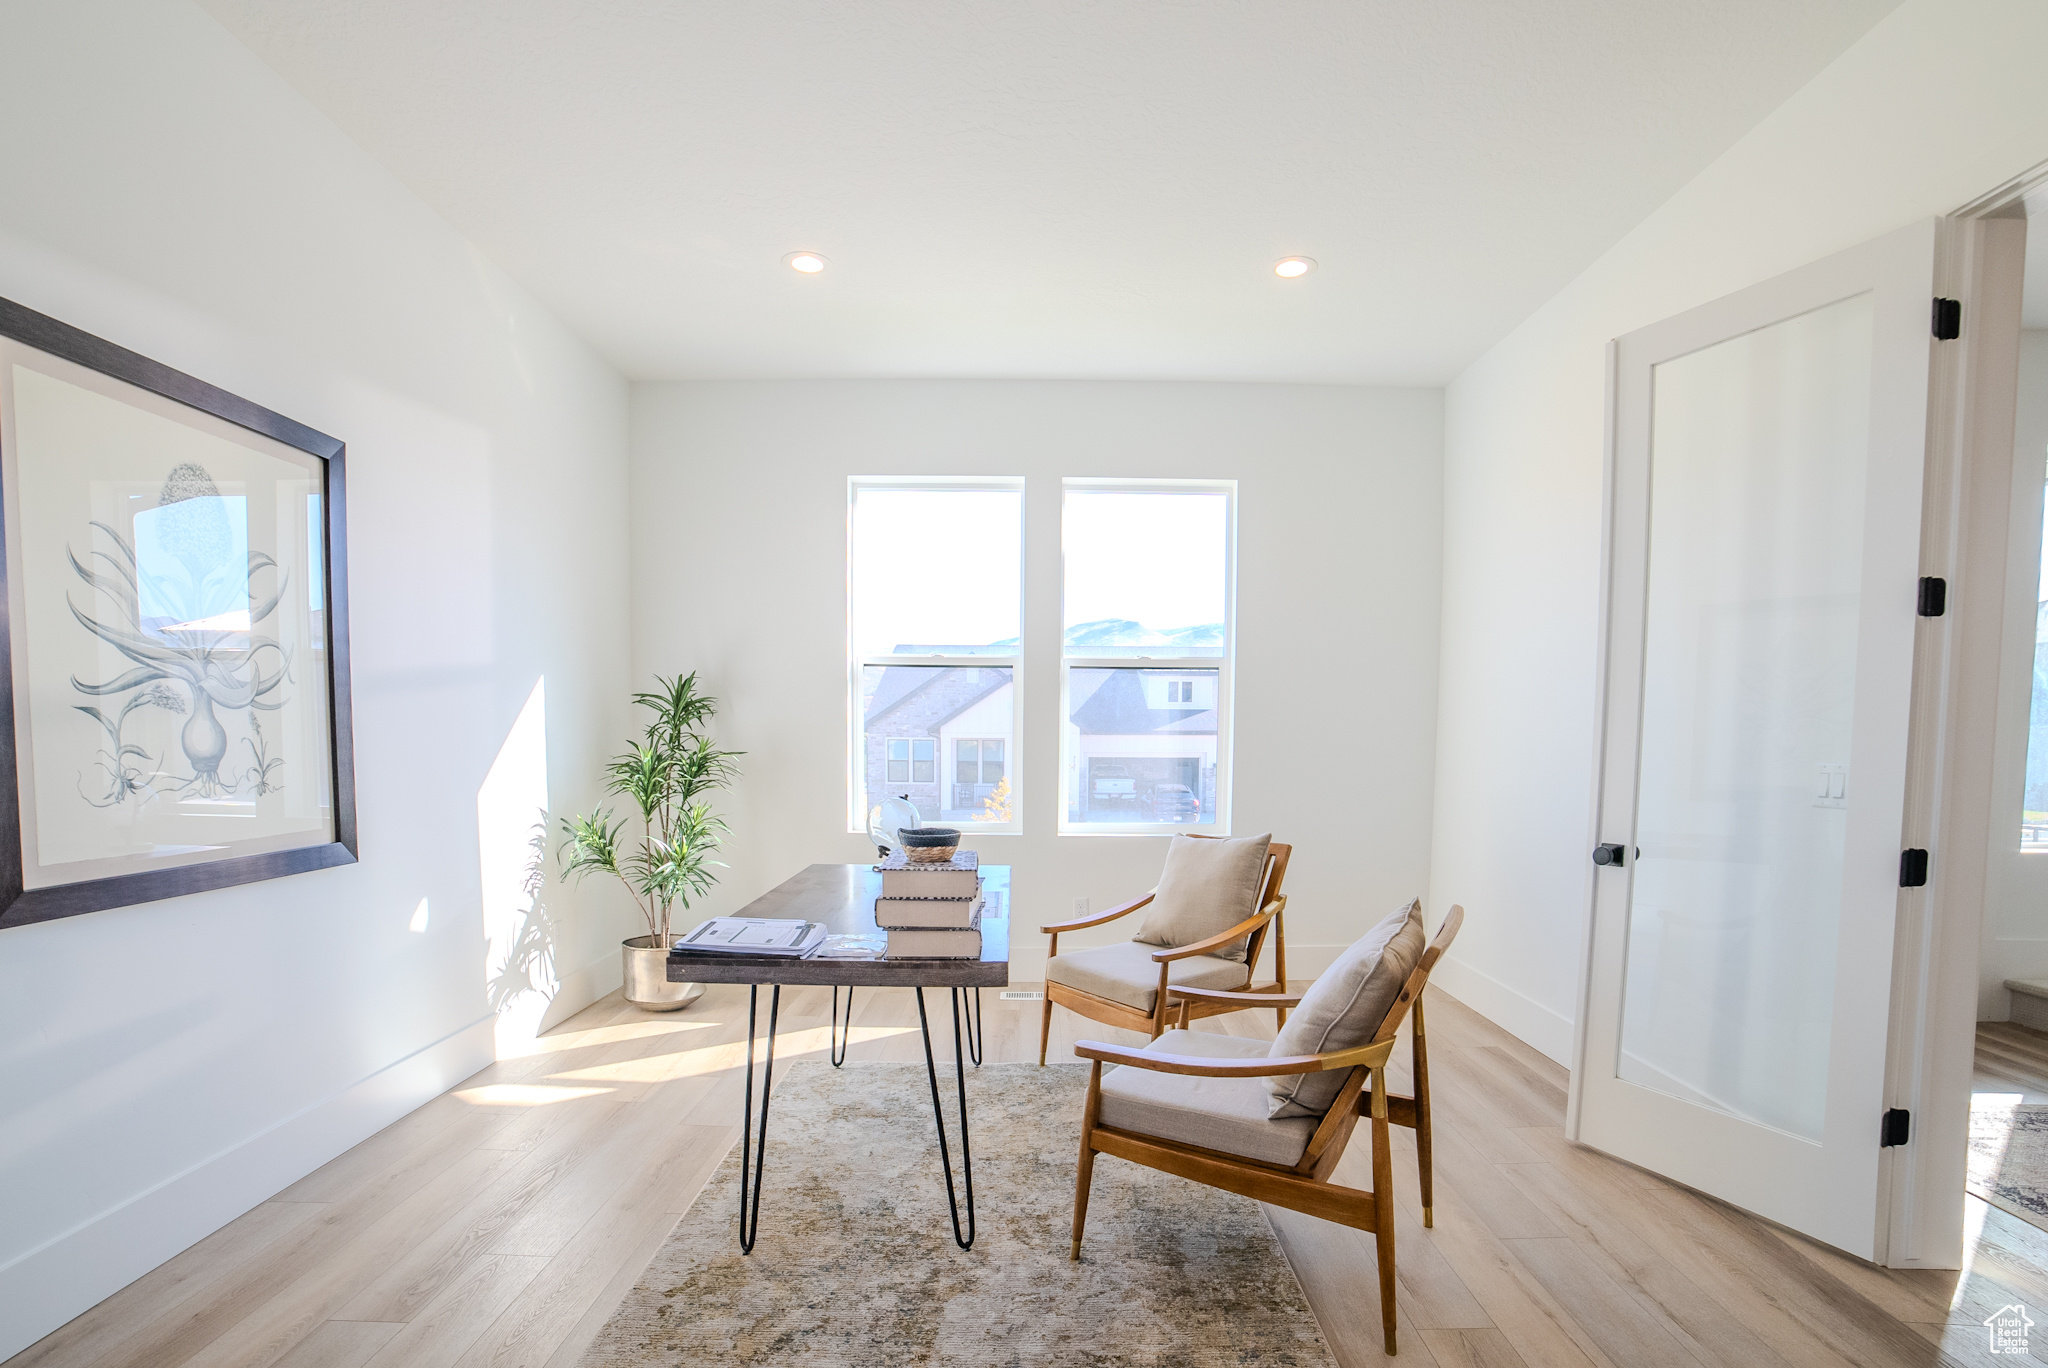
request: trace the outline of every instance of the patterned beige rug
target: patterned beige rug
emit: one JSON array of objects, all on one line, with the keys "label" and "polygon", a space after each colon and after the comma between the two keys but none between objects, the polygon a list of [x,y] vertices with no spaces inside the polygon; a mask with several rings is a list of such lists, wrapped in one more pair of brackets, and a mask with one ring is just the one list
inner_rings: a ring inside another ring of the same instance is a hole
[{"label": "patterned beige rug", "polygon": [[2005,1095],[1980,1095],[1972,1101],[1967,1187],[1974,1195],[2036,1225],[2048,1228],[2048,1105],[2017,1105],[2000,1099]]},{"label": "patterned beige rug", "polygon": [[[758,1243],[742,1258],[737,1239],[738,1148],[732,1151],[584,1357],[584,1368],[692,1368],[696,1365],[788,1364],[827,1368],[918,1365],[1086,1365],[1090,1368],[1325,1368],[1333,1362],[1304,1295],[1256,1203],[1111,1158],[1098,1157],[1082,1263],[1067,1259],[1080,1116],[1088,1074],[1085,1065],[991,1064],[969,1078],[978,1236],[971,1251],[958,1250],[951,1235],[923,1064],[848,1064],[842,1071],[807,1061],[778,1071]],[[941,1072],[953,1137],[953,1079]]]}]

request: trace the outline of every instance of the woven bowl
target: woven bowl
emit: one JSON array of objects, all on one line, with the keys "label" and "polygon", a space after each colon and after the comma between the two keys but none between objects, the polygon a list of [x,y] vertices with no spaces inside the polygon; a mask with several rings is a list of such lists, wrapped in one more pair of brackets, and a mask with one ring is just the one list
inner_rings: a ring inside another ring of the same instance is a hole
[{"label": "woven bowl", "polygon": [[950,861],[961,840],[961,832],[956,829],[940,827],[905,828],[898,833],[907,860],[914,863],[944,863]]}]

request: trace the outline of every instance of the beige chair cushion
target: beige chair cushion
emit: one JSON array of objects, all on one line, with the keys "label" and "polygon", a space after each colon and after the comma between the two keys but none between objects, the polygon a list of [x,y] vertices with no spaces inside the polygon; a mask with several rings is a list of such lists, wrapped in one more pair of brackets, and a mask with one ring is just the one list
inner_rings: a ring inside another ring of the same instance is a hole
[{"label": "beige chair cushion", "polygon": [[[1160,966],[1151,959],[1152,948],[1131,941],[1096,948],[1064,951],[1047,962],[1046,979],[1128,1006],[1147,1015],[1154,1013]],[[1235,991],[1247,985],[1251,973],[1245,964],[1202,955],[1169,962],[1170,984]]]},{"label": "beige chair cushion", "polygon": [[[1323,1053],[1365,1045],[1374,1039],[1402,987],[1421,959],[1426,943],[1419,899],[1387,917],[1347,950],[1315,981],[1271,1044],[1272,1057]],[[1348,1074],[1344,1069],[1276,1077],[1266,1080],[1273,1118],[1321,1115],[1333,1104]]]},{"label": "beige chair cushion", "polygon": [[[1262,887],[1271,833],[1238,839],[1202,839],[1177,834],[1172,838],[1162,874],[1134,941],[1157,947],[1176,948],[1198,942],[1245,921],[1259,911],[1257,900]],[[1245,960],[1248,936],[1216,952],[1218,959]]]},{"label": "beige chair cushion", "polygon": [[[1101,1080],[1100,1124],[1289,1167],[1299,1162],[1318,1123],[1315,1117],[1271,1119],[1264,1079],[1222,1079],[1160,1073],[1129,1065],[1106,1069]],[[1215,1033],[1172,1030],[1147,1046],[1145,1052],[1225,1059],[1261,1058],[1266,1056],[1266,1042]]]}]

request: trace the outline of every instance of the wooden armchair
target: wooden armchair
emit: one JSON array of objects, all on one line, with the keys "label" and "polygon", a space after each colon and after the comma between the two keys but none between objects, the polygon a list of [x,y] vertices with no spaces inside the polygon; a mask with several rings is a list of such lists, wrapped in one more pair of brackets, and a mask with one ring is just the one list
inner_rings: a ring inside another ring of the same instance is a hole
[{"label": "wooden armchair", "polygon": [[[1070,1257],[1079,1259],[1095,1153],[1110,1154],[1157,1170],[1373,1233],[1377,1246],[1385,1353],[1396,1354],[1395,1261],[1390,1126],[1403,1125],[1416,1129],[1425,1221],[1431,1223],[1431,1174],[1426,1065],[1421,1040],[1421,997],[1431,972],[1463,924],[1463,908],[1453,906],[1367,1045],[1319,1054],[1271,1057],[1262,1041],[1178,1029],[1140,1050],[1083,1040],[1075,1054],[1093,1061],[1081,1134]],[[1269,1094],[1259,1079],[1342,1069],[1348,1072],[1334,1103],[1320,1116],[1268,1118]],[[1391,1096],[1383,1077],[1401,1022],[1412,1008],[1416,1013],[1415,1096]],[[1371,1122],[1373,1179],[1370,1191],[1338,1185],[1331,1178],[1361,1117]],[[1103,1064],[1109,1063],[1143,1070],[1147,1081],[1119,1087],[1114,1125],[1104,1120]]]},{"label": "wooden armchair", "polygon": [[[1110,982],[1106,975],[1101,986],[1120,995],[1094,992],[1048,978],[1042,1011],[1040,1066],[1045,1064],[1053,1006],[1060,1005],[1098,1022],[1159,1037],[1177,1005],[1183,1021],[1256,1007],[1275,1007],[1278,1021],[1284,1025],[1287,1009],[1274,995],[1285,995],[1284,896],[1280,891],[1291,853],[1289,844],[1271,843],[1268,848],[1266,868],[1253,916],[1222,932],[1192,944],[1172,948],[1116,947],[1117,959],[1132,961],[1121,976],[1130,982]],[[1114,921],[1149,905],[1155,894],[1149,894],[1093,916],[1042,926],[1041,931],[1049,935],[1048,962],[1059,956],[1058,936]],[[1171,1002],[1168,990],[1181,987],[1231,987],[1235,994],[1227,1001]],[[1275,951],[1273,983],[1253,987],[1249,983],[1270,928]],[[1215,952],[1249,936],[1243,965],[1230,961],[1227,968],[1216,963]],[[1127,971],[1141,965],[1146,981]],[[1152,964],[1157,966],[1156,984],[1148,980]],[[1228,974],[1222,984],[1202,981]]]}]

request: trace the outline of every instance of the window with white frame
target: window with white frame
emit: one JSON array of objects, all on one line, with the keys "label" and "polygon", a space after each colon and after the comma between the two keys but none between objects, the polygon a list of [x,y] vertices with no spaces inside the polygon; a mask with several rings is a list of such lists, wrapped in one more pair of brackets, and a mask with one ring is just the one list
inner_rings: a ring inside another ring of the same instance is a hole
[{"label": "window with white frame", "polygon": [[1021,627],[1022,481],[914,480],[856,478],[849,483],[849,578],[850,698],[849,831],[866,831],[874,808],[886,797],[906,798],[928,823],[976,824],[984,831],[1017,831],[1017,780],[1012,767]]},{"label": "window with white frame", "polygon": [[1070,834],[1228,830],[1235,505],[1235,482],[1129,482],[1067,480],[1063,512],[1062,803],[1060,829]]}]

